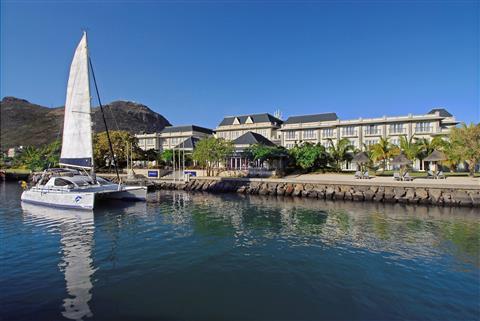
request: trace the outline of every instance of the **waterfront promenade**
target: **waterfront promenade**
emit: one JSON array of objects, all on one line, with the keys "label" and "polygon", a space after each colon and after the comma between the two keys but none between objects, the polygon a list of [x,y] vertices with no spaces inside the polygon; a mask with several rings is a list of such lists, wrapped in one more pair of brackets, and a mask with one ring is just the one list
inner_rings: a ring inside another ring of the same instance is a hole
[{"label": "waterfront promenade", "polygon": [[465,176],[451,176],[446,179],[430,179],[423,177],[414,177],[413,181],[395,181],[392,176],[374,176],[369,179],[357,179],[352,175],[329,173],[327,174],[314,174],[292,175],[287,176],[281,179],[295,182],[318,183],[333,183],[335,184],[343,182],[352,183],[362,185],[373,185],[402,186],[442,187],[449,188],[459,187],[464,188],[480,189],[480,178],[478,177],[473,178]]},{"label": "waterfront promenade", "polygon": [[214,177],[192,177],[189,182],[177,181],[162,179],[149,180],[150,184],[157,189],[172,189],[179,190],[224,193],[228,192],[249,195],[289,196],[328,200],[338,200],[362,202],[372,202],[435,205],[435,206],[457,206],[480,207],[480,178],[460,177],[450,177],[445,180],[434,180],[423,178],[417,178],[410,182],[396,181],[391,177],[376,177],[369,179],[355,179],[353,175],[335,174],[307,174],[309,175],[289,176],[282,178],[236,178]]}]

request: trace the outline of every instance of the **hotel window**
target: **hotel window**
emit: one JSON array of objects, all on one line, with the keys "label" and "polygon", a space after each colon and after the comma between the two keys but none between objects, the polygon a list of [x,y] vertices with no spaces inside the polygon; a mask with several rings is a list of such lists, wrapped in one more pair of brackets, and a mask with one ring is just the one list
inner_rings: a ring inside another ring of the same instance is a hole
[{"label": "hotel window", "polygon": [[286,131],[285,134],[286,139],[295,139],[296,137],[296,132],[294,131]]},{"label": "hotel window", "polygon": [[400,139],[391,139],[390,142],[393,146],[394,145],[399,146],[400,144]]},{"label": "hotel window", "polygon": [[365,144],[366,146],[370,146],[375,144],[379,141],[375,139],[367,139],[369,140],[365,140]]},{"label": "hotel window", "polygon": [[342,136],[354,136],[356,135],[355,126],[349,126],[347,127],[343,127],[342,130]]},{"label": "hotel window", "polygon": [[262,130],[257,130],[256,132],[261,135],[265,137],[267,137],[267,130],[265,129],[260,129]]},{"label": "hotel window", "polygon": [[285,145],[287,149],[293,148],[294,146],[294,144],[290,143],[288,143]]},{"label": "hotel window", "polygon": [[308,129],[310,130],[304,130],[303,133],[303,138],[306,139],[312,139],[316,138],[316,131],[312,129]]},{"label": "hotel window", "polygon": [[431,132],[433,127],[431,122],[420,122],[418,123],[417,123],[415,128],[415,132]]},{"label": "hotel window", "polygon": [[155,139],[153,138],[150,138],[146,139],[146,144],[149,145],[154,145],[155,143]]},{"label": "hotel window", "polygon": [[330,129],[332,128],[328,129],[324,129],[322,132],[323,137],[330,138],[330,137],[334,137],[334,129]]},{"label": "hotel window", "polygon": [[367,135],[374,135],[379,134],[379,129],[377,125],[368,125],[370,126],[366,126],[365,133]]},{"label": "hotel window", "polygon": [[390,133],[403,133],[404,131],[404,127],[402,123],[395,123],[390,125]]}]

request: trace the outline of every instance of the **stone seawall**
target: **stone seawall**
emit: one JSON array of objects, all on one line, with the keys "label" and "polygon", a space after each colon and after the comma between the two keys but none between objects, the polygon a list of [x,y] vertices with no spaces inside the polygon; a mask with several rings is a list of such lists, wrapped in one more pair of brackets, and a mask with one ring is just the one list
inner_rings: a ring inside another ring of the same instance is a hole
[{"label": "stone seawall", "polygon": [[361,201],[414,204],[426,204],[440,206],[457,206],[480,207],[480,188],[438,187],[414,186],[410,185],[406,186],[387,184],[378,185],[368,184],[338,183],[322,183],[312,182],[308,183],[268,181],[241,179],[193,179],[187,183],[156,182],[155,186],[159,189],[167,189],[221,193],[235,193],[255,195],[268,195],[301,197],[315,199]]}]

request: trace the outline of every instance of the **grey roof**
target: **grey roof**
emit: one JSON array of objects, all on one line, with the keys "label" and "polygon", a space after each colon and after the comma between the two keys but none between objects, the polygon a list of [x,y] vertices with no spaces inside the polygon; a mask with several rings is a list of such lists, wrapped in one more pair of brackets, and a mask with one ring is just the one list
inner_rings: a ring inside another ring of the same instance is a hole
[{"label": "grey roof", "polygon": [[235,139],[233,142],[234,145],[251,145],[260,144],[268,146],[274,146],[276,145],[265,137],[257,133],[251,132],[250,131]]},{"label": "grey roof", "polygon": [[252,118],[253,123],[263,123],[267,122],[280,125],[284,122],[283,121],[267,113],[263,113],[261,114],[242,115],[240,116],[231,116],[225,117],[219,125],[220,126],[224,126],[233,125],[235,118],[239,119],[240,124],[245,124],[246,120],[250,117]]},{"label": "grey roof", "polygon": [[209,134],[213,134],[213,130],[206,128],[194,125],[185,125],[183,126],[171,126],[165,127],[162,131],[162,132],[167,133],[180,132],[191,131],[195,131],[204,133]]},{"label": "grey roof", "polygon": [[445,109],[441,108],[435,108],[437,109],[433,109],[427,114],[436,114],[434,113],[439,112],[441,117],[452,117],[454,116]]},{"label": "grey roof", "polygon": [[294,116],[289,117],[285,122],[285,124],[307,123],[313,122],[330,121],[334,121],[338,119],[338,117],[336,113],[330,112],[332,113],[325,113],[308,115]]},{"label": "grey roof", "polygon": [[176,146],[175,149],[194,149],[197,143],[200,139],[192,136],[190,136],[184,141]]}]

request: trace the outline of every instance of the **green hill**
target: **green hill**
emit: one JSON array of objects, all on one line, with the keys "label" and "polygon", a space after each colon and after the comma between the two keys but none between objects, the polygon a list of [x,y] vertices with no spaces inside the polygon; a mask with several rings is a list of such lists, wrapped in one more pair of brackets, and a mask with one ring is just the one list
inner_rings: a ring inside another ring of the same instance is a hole
[{"label": "green hill", "polygon": [[[25,146],[32,145],[37,146],[49,143],[61,135],[63,124],[64,107],[50,108],[31,103],[26,100],[13,97],[4,97],[0,104],[0,144],[2,150],[12,147],[21,145]],[[169,121],[161,115],[153,111],[145,105],[127,101],[116,101],[104,106],[105,114],[109,129],[114,130],[124,130],[134,133],[144,132],[148,133],[160,131],[166,126],[170,126]],[[105,130],[99,106],[93,109],[93,119],[95,132],[101,132]]]}]

